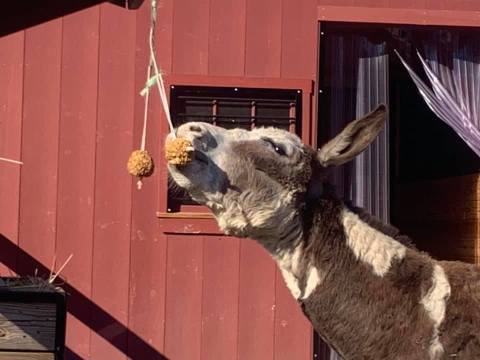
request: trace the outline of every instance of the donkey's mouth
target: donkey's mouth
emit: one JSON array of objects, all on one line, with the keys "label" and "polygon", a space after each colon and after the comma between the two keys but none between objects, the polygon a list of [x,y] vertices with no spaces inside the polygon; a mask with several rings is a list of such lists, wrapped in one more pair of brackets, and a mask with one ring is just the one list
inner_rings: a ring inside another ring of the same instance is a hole
[{"label": "donkey's mouth", "polygon": [[202,152],[198,150],[195,150],[194,155],[194,160],[195,160],[206,165],[208,165],[210,160],[208,156]]}]

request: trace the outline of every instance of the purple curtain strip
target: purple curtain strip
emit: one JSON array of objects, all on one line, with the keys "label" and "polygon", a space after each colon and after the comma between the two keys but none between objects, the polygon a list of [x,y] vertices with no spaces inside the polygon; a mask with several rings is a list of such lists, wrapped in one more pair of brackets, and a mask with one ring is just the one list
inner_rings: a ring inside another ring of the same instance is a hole
[{"label": "purple curtain strip", "polygon": [[[450,94],[455,94],[457,98],[460,98],[464,104],[469,101],[468,94],[463,93],[461,94],[453,87],[447,88],[432,70],[417,50],[417,54],[421,62],[427,76],[432,86],[433,90],[425,84],[422,80],[407,63],[395,49],[395,52],[408,72],[426,103],[429,107],[440,119],[453,128],[456,133],[462,138],[477,155],[480,156],[480,131],[475,125],[473,118],[469,112],[467,106],[463,106]],[[473,83],[467,85],[467,89],[474,89],[473,84],[478,85],[479,81],[472,76],[469,78],[465,77],[466,81]]]}]

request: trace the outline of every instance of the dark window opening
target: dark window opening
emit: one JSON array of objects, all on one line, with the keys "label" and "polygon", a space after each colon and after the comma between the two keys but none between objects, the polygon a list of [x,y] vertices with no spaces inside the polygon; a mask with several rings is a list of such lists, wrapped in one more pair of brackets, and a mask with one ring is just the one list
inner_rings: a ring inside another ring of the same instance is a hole
[{"label": "dark window opening", "polygon": [[[372,99],[378,99],[380,94],[386,92],[390,112],[387,151],[374,156],[389,156],[382,171],[389,176],[388,190],[379,195],[373,186],[371,194],[366,188],[362,195],[369,197],[364,200],[365,205],[385,200],[384,193],[390,193],[387,200],[391,209],[398,185],[416,181],[441,179],[480,172],[480,159],[459,136],[455,131],[435,115],[427,106],[412,80],[394,52],[398,51],[417,73],[426,80],[426,76],[416,53],[417,49],[422,53],[437,47],[448,53],[456,43],[471,49],[473,54],[478,54],[478,38],[480,31],[472,28],[373,24],[361,24],[328,22],[322,24],[320,44],[320,59],[319,84],[321,91],[319,98],[319,145],[336,134],[344,124],[365,112],[364,105],[374,106]],[[354,162],[346,166],[336,179],[340,192],[348,198],[355,197],[356,186],[363,181],[358,179]],[[473,56],[467,50],[464,56]],[[478,62],[478,58],[473,57],[471,61]]]},{"label": "dark window opening", "polygon": [[[172,120],[175,127],[190,121],[205,122],[228,129],[241,128],[248,130],[258,127],[274,127],[301,134],[301,108],[302,94],[301,90],[281,89],[246,88],[195,86],[181,86],[171,85],[170,90],[170,104]],[[179,212],[182,205],[195,205],[196,203],[189,197],[187,193],[177,187],[169,180],[167,212]]]}]

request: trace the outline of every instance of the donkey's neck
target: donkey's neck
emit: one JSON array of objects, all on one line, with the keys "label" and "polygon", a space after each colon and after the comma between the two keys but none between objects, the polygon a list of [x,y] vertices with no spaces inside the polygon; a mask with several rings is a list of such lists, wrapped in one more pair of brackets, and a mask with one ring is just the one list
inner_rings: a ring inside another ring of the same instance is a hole
[{"label": "donkey's neck", "polygon": [[[295,243],[294,247],[275,256],[287,284],[293,295],[301,304],[304,311],[313,323],[316,330],[327,342],[349,359],[363,353],[368,358],[388,359],[391,355],[403,351],[428,351],[432,339],[432,323],[425,308],[420,305],[432,286],[433,262],[428,256],[417,252],[395,239],[392,233],[374,227],[342,203],[328,200],[321,200],[312,215],[312,224],[307,236]],[[401,337],[413,326],[416,332],[414,337]],[[436,300],[442,301],[449,295],[446,287]]]},{"label": "donkey's neck", "polygon": [[297,237],[273,251],[267,247],[276,260],[292,294],[297,300],[308,298],[325,275],[330,273],[334,270],[340,271],[339,264],[346,266],[345,271],[354,267],[371,272],[380,278],[384,277],[390,269],[394,260],[401,261],[405,256],[407,247],[393,238],[393,227],[381,226],[377,220],[358,209],[354,210],[336,201],[325,201],[316,211],[310,214],[304,214],[309,220],[303,222],[308,228],[298,233]]}]

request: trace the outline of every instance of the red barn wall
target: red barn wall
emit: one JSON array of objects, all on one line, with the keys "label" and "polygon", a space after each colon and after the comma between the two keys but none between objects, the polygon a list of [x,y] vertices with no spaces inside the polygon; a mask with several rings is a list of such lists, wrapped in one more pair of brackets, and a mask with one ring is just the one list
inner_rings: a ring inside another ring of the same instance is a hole
[{"label": "red barn wall", "polygon": [[[96,6],[0,38],[0,156],[24,160],[23,167],[0,162],[0,254],[2,274],[14,273],[47,276],[55,259],[58,268],[71,253],[74,257],[61,274],[70,287],[67,339],[69,359],[161,359],[160,353],[173,360],[186,359],[311,359],[311,329],[286,289],[270,257],[254,243],[215,235],[164,233],[156,214],[165,198],[165,189],[158,186],[165,180],[165,169],[159,166],[153,177],[144,181],[144,188],[139,192],[124,167],[131,150],[139,145],[143,114],[143,100],[138,94],[145,81],[148,50],[149,5],[147,0],[140,10],[131,11],[109,4]],[[317,59],[317,5],[466,10],[480,10],[477,0],[160,0],[157,38],[158,54],[162,69],[169,75],[192,75],[315,80]],[[150,112],[147,147],[157,159],[161,158],[161,139],[166,127],[155,92]]]}]

